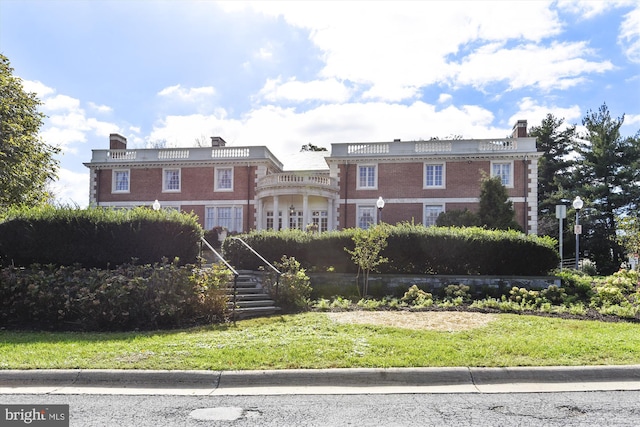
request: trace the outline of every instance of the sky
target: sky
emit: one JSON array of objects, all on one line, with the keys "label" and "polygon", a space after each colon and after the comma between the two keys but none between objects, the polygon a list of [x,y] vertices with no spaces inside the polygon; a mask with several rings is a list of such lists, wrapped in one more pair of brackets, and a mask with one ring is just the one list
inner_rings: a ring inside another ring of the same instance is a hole
[{"label": "sky", "polygon": [[538,126],[548,113],[580,128],[582,118],[606,104],[614,118],[624,115],[623,136],[634,136],[640,128],[640,0],[574,1],[299,1],[271,2],[147,0],[0,0],[0,52],[7,57],[27,92],[36,92],[46,116],[40,135],[45,142],[61,148],[59,178],[52,186],[58,204],[86,207],[89,202],[89,170],[82,164],[90,161],[93,149],[108,149],[110,132],[126,136],[130,148],[195,146],[219,135],[231,146],[265,145],[282,161],[308,143],[329,149],[332,143],[457,138],[499,138],[507,136],[518,119],[527,120],[529,127]]}]

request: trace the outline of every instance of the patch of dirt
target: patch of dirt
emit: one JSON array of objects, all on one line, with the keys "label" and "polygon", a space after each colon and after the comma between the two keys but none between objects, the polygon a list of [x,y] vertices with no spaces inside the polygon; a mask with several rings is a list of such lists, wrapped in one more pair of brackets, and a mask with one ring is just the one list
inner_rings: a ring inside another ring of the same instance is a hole
[{"label": "patch of dirt", "polygon": [[498,314],[471,312],[461,312],[426,311],[420,312],[398,311],[348,311],[346,312],[332,312],[326,313],[329,318],[334,321],[340,323],[352,323],[394,327],[410,329],[421,329],[454,332],[482,327],[497,319]]}]

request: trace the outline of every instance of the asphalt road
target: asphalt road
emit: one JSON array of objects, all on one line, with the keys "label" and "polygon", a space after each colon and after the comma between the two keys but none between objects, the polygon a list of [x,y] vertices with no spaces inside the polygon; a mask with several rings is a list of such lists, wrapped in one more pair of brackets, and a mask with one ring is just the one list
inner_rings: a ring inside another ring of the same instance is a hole
[{"label": "asphalt road", "polygon": [[637,426],[640,421],[640,391],[593,391],[588,392],[537,393],[482,393],[422,394],[279,395],[228,396],[116,395],[33,395],[10,394],[0,396],[0,404],[70,404],[70,427],[102,426],[141,427],[174,426],[439,426]]}]

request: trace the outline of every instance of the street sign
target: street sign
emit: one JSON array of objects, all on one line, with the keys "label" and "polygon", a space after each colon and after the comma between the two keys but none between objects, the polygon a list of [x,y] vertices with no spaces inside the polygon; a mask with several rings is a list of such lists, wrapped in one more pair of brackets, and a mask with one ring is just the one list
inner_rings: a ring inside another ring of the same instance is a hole
[{"label": "street sign", "polygon": [[582,225],[575,225],[574,228],[574,234],[578,235],[582,234]]},{"label": "street sign", "polygon": [[556,205],[556,218],[558,219],[562,219],[566,218],[566,205]]}]

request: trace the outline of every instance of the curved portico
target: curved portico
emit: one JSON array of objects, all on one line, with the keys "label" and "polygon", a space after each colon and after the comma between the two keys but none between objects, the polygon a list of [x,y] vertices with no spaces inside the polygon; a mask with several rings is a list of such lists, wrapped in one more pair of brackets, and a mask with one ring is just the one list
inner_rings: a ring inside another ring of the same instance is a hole
[{"label": "curved portico", "polygon": [[308,225],[315,224],[319,231],[331,230],[336,228],[337,203],[339,191],[336,179],[322,173],[297,172],[270,173],[258,180],[256,188],[256,226],[257,230],[270,229],[288,229],[292,228],[305,230]]}]

